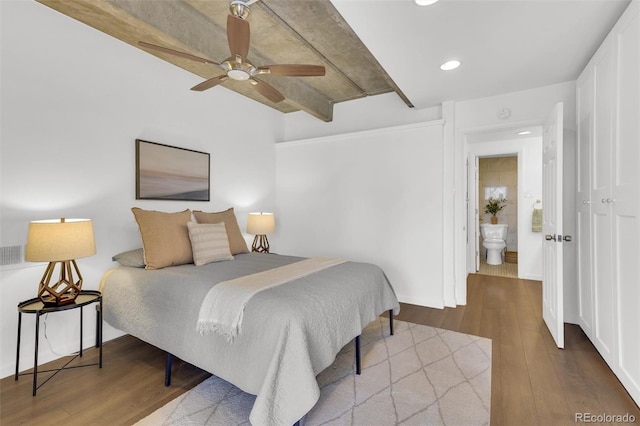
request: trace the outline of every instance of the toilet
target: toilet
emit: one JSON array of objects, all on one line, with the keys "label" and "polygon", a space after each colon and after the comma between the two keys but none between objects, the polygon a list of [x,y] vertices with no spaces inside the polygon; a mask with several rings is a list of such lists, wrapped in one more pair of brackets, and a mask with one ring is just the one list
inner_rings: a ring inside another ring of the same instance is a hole
[{"label": "toilet", "polygon": [[503,252],[506,247],[506,240],[508,229],[508,224],[494,224],[484,223],[480,225],[481,232],[483,239],[483,246],[487,251],[487,264],[492,265],[501,265],[503,262]]}]

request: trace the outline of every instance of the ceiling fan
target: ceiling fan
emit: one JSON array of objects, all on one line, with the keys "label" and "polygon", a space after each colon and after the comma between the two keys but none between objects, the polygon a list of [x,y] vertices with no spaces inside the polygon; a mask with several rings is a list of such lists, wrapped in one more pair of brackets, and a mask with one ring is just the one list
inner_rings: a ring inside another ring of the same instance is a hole
[{"label": "ceiling fan", "polygon": [[250,27],[247,18],[250,12],[249,5],[258,0],[231,0],[230,5],[230,13],[227,18],[227,35],[231,56],[220,63],[211,60],[168,48],[141,41],[137,42],[140,46],[203,63],[215,65],[223,70],[226,74],[206,80],[190,89],[196,91],[203,91],[216,86],[228,79],[243,81],[249,81],[257,91],[274,103],[280,102],[286,98],[271,85],[255,77],[259,75],[290,76],[325,76],[325,67],[320,65],[290,64],[284,64],[268,65],[256,67],[247,59],[250,43]]}]

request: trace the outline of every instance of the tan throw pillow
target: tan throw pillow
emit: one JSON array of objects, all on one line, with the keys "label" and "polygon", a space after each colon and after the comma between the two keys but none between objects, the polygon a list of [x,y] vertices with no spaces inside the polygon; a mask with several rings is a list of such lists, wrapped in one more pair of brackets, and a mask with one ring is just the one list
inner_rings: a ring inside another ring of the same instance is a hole
[{"label": "tan throw pillow", "polygon": [[193,214],[198,223],[217,223],[224,222],[228,236],[230,249],[232,255],[240,254],[249,252],[245,241],[239,228],[233,207],[221,212],[212,212],[194,211]]},{"label": "tan throw pillow", "polygon": [[193,253],[193,259],[196,266],[204,265],[209,263],[227,260],[233,260],[234,258],[231,254],[229,246],[229,242],[224,222],[216,224],[202,224],[190,222],[187,225]]},{"label": "tan throw pillow", "polygon": [[191,219],[191,211],[187,209],[182,212],[170,213],[145,210],[134,207],[132,211],[138,224],[143,244],[145,265],[145,269],[159,269],[169,266],[174,266],[193,262],[193,256],[187,226]]}]

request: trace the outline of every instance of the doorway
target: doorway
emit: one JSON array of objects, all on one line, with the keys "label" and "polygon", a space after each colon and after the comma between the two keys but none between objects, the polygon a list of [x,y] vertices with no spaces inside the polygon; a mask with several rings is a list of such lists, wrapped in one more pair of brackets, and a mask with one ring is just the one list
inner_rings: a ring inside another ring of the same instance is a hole
[{"label": "doorway", "polygon": [[[535,132],[527,130],[528,142],[514,138],[514,133],[522,137],[524,131],[515,131],[513,126],[492,128],[510,136],[504,138],[508,143],[492,138],[495,134],[486,128],[480,135],[483,143],[474,143],[477,134],[472,131],[461,132],[466,152],[462,154],[467,158],[467,180],[466,203],[467,207],[466,246],[467,273],[475,273],[479,254],[476,248],[479,231],[477,227],[479,211],[477,201],[476,185],[477,177],[477,157],[485,155],[498,155],[508,152],[518,152],[518,201],[521,206],[518,213],[518,278],[541,281],[543,289],[543,318],[558,347],[563,348],[564,301],[575,300],[575,290],[565,285],[565,274],[573,270],[564,267],[564,254],[565,248],[574,260],[575,250],[567,244],[559,245],[567,235],[562,224],[568,217],[575,218],[575,206],[570,197],[564,197],[564,193],[572,193],[575,188],[571,164],[563,160],[568,153],[567,158],[576,158],[571,144],[565,144],[565,133],[572,134],[564,128],[564,106],[561,101],[553,105],[547,118],[536,128],[540,136],[532,137]],[[542,200],[542,230],[533,230],[532,218],[536,200]],[[456,295],[459,290],[463,301],[467,292],[456,285]],[[524,209],[527,200],[532,209]],[[572,298],[567,298],[565,293],[571,294]]]},{"label": "doorway", "polygon": [[[534,232],[532,226],[533,209],[542,198],[542,126],[532,126],[526,130],[530,132],[523,135],[524,129],[503,129],[493,132],[466,135],[467,143],[468,173],[468,209],[467,216],[468,236],[467,269],[469,273],[489,272],[493,275],[506,275],[523,279],[542,281],[542,240],[540,232]],[[499,176],[488,184],[480,184],[481,159],[496,159],[488,162],[491,167],[491,161],[502,162],[515,162],[515,165],[505,166],[515,169],[515,177],[502,176],[502,183],[511,181],[514,189],[507,189],[506,198],[511,201],[510,210],[503,211],[497,215],[507,221],[512,231],[507,245],[508,251],[517,253],[517,263],[503,262],[502,267],[486,271],[482,259],[485,255],[481,240],[480,224],[489,221],[490,215],[484,213],[487,195],[500,195],[501,187],[510,185],[502,185]],[[484,194],[485,188],[490,188],[488,193]],[[507,212],[514,217],[506,218]],[[499,270],[508,268],[510,271]]]},{"label": "doorway", "polygon": [[[480,225],[494,223],[506,226],[505,247],[500,250],[500,264],[488,264],[488,250],[484,246],[484,239],[481,231],[477,249],[480,254],[479,262],[476,266],[477,274],[490,275],[512,278],[518,278],[517,260],[518,250],[518,154],[507,154],[494,156],[483,156],[478,158],[478,173],[477,186],[479,219]],[[490,212],[500,209],[494,215]],[[495,216],[493,222],[491,216]]]}]

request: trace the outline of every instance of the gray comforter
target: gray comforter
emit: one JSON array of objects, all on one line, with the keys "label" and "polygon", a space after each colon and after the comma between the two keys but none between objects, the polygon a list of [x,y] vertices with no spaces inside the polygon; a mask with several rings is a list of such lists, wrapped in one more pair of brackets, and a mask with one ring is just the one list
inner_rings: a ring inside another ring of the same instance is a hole
[{"label": "gray comforter", "polygon": [[359,334],[364,327],[382,313],[391,309],[398,313],[400,305],[382,270],[375,265],[351,262],[340,264],[286,284],[256,294],[245,307],[242,333],[231,344],[218,334],[200,335],[196,330],[199,308],[208,290],[217,283],[302,260],[296,257],[250,253],[236,256],[235,260],[213,263],[197,267],[191,264],[157,270],[121,267],[108,270],[101,283],[104,307],[104,318],[109,324],[230,382],[244,391],[257,396],[249,418],[253,425],[292,425],[311,409],[319,399],[319,388],[315,376],[332,363],[341,348]]}]

